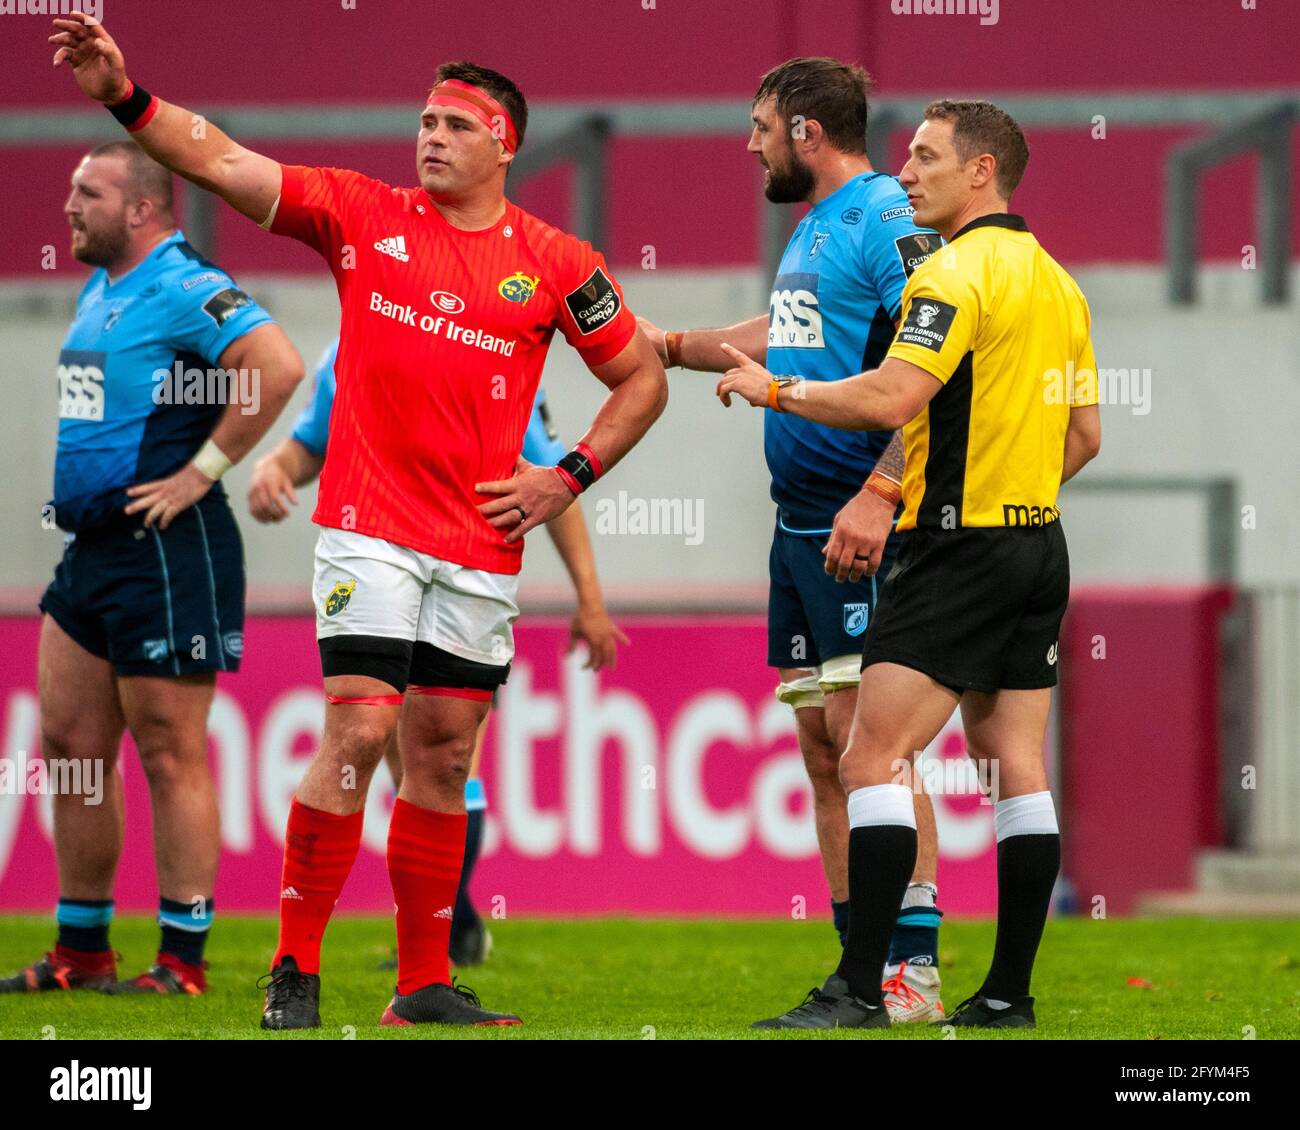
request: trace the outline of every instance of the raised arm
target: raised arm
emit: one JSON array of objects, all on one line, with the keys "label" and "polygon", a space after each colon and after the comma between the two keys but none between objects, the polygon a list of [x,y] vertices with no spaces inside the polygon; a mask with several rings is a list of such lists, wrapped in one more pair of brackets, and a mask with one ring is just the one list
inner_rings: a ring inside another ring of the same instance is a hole
[{"label": "raised arm", "polygon": [[666,331],[644,318],[638,318],[638,323],[665,366],[678,366],[691,370],[709,372],[723,372],[732,367],[734,361],[720,348],[723,343],[730,343],[761,363],[765,361],[768,336],[768,316],[764,314],[725,328]]},{"label": "raised arm", "polygon": [[198,115],[148,94],[128,80],[123,55],[103,26],[78,11],[53,21],[56,32],[48,40],[57,47],[53,62],[55,67],[69,63],[84,94],[108,106],[150,157],[175,173],[220,196],[240,212],[260,224],[267,219],[281,192],[281,170],[278,162],[237,145],[228,135]]}]

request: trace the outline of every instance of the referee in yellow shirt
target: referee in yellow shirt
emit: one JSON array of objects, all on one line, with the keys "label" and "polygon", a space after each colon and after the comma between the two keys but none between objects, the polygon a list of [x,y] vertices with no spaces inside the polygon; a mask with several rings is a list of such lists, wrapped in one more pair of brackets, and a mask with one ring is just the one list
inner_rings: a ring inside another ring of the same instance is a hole
[{"label": "referee in yellow shirt", "polygon": [[727,345],[737,364],[717,385],[725,405],[735,393],[751,404],[852,430],[904,429],[903,543],[865,641],[862,679],[851,739],[840,763],[850,822],[850,930],[838,970],[799,1007],[757,1026],[783,1028],[888,1027],[879,986],[892,929],[917,856],[909,767],[960,705],[970,755],[997,764],[998,920],[994,957],[982,987],[945,1022],[959,1026],[1034,1027],[1030,978],[1060,860],[1059,830],[1043,762],[1044,738],[1056,672],[1058,631],[1070,591],[1068,557],[1057,506],[1058,488],[1098,453],[1101,440],[1088,306],[1077,286],[1007,207],[1028,163],[1028,148],[1019,125],[1006,113],[988,102],[936,101],[928,107],[900,176],[919,225],[937,230],[949,244],[914,272],[902,296],[903,323],[879,369],[833,383],[774,375]]}]

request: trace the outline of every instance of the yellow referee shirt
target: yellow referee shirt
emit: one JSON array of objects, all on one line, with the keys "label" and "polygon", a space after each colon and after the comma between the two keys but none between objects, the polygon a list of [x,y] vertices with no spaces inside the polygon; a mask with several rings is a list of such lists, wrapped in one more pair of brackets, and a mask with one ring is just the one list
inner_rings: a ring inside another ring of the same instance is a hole
[{"label": "yellow referee shirt", "polygon": [[888,354],[909,362],[936,376],[945,386],[904,429],[906,460],[900,529],[1033,526],[1055,521],[1070,407],[1097,403],[1097,386],[1087,303],[1074,281],[1041,247],[1019,215],[992,214],[975,219],[913,273],[902,294],[903,321]]}]

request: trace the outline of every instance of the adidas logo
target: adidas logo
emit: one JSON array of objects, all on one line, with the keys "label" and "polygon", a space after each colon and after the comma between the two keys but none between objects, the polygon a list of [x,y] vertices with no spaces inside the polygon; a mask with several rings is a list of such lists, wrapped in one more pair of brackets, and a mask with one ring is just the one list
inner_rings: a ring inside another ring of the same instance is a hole
[{"label": "adidas logo", "polygon": [[402,262],[409,262],[410,256],[406,250],[404,236],[397,236],[384,239],[375,243],[374,248],[382,253],[390,256]]},{"label": "adidas logo", "polygon": [[303,901],[303,896],[297,892],[291,884],[283,890],[280,896],[282,900],[287,899]]},{"label": "adidas logo", "polygon": [[435,918],[452,919],[454,915],[454,907],[449,905],[438,911],[434,915]]}]

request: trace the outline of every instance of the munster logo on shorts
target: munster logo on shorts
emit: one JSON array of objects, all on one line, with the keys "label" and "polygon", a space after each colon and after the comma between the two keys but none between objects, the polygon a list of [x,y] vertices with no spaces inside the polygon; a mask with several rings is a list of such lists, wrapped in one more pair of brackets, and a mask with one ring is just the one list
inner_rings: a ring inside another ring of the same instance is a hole
[{"label": "munster logo on shorts", "polygon": [[847,634],[852,637],[858,637],[864,633],[868,625],[870,607],[869,603],[846,603],[843,607],[844,628]]},{"label": "munster logo on shorts", "polygon": [[332,617],[343,611],[349,603],[352,594],[356,587],[357,582],[354,578],[347,583],[337,582],[325,602],[324,609],[326,617]]}]

